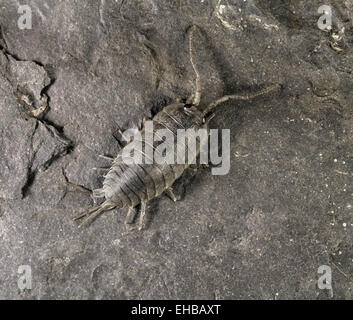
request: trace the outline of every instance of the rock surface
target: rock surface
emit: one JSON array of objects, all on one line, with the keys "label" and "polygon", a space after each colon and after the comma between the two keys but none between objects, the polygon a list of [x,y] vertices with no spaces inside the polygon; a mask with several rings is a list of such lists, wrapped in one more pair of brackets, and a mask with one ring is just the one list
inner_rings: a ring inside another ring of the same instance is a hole
[{"label": "rock surface", "polygon": [[[333,8],[332,31],[322,31],[318,27],[320,1],[234,0],[129,1],[117,0],[58,1],[23,0],[32,9],[32,30],[21,30],[18,26],[18,1],[0,1],[0,93],[0,242],[0,299],[344,299],[352,299],[353,178],[353,0],[325,1]],[[91,198],[64,185],[63,171],[70,181],[92,189],[101,186],[102,177],[91,168],[108,165],[99,155],[115,155],[119,148],[114,136],[118,128],[126,129],[133,123],[138,124],[177,98],[187,98],[194,90],[195,77],[189,60],[187,30],[194,23],[200,27],[194,38],[196,60],[201,72],[203,90],[202,103],[206,104],[225,94],[253,92],[272,83],[282,83],[282,93],[257,98],[253,101],[229,102],[220,106],[212,124],[212,128],[229,128],[231,132],[231,169],[227,176],[213,176],[210,169],[203,168],[194,176],[184,177],[175,185],[183,197],[174,204],[165,195],[149,204],[150,217],[147,229],[141,232],[127,230],[124,224],[125,213],[117,210],[105,213],[88,228],[78,229],[71,218],[92,205]],[[20,265],[30,265],[33,277],[31,290],[20,290],[17,285]],[[323,264],[332,268],[332,290],[318,289],[318,269]]]}]

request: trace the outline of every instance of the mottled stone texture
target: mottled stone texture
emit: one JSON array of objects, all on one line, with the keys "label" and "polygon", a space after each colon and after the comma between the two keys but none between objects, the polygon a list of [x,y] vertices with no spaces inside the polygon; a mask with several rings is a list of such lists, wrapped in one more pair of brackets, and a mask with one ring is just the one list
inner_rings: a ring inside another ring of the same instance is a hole
[{"label": "mottled stone texture", "polygon": [[[203,0],[147,0],[87,0],[65,1],[23,0],[33,11],[32,30],[20,30],[17,25],[19,1],[2,0],[0,6],[0,104],[0,299],[191,299],[352,299],[353,261],[352,245],[353,227],[353,75],[353,0],[326,1],[333,9],[332,32],[321,31],[317,26],[318,10],[323,1],[287,0]],[[149,204],[150,217],[147,229],[141,232],[127,230],[124,224],[125,213],[118,210],[105,213],[88,228],[79,229],[71,218],[94,203],[86,194],[74,192],[64,184],[63,172],[71,181],[91,189],[101,186],[102,177],[91,168],[109,165],[97,155],[115,155],[119,148],[114,136],[118,128],[125,129],[146,119],[175,99],[188,97],[194,90],[195,77],[189,61],[187,30],[194,23],[201,28],[195,35],[195,51],[203,86],[202,104],[208,103],[224,94],[253,92],[269,84],[278,82],[284,85],[282,92],[243,102],[228,102],[218,108],[211,127],[231,129],[231,169],[227,176],[213,176],[209,168],[203,168],[195,175],[181,178],[176,187],[182,198],[175,204],[164,195]],[[31,265],[33,273],[33,290],[20,291],[17,287],[19,265]],[[332,268],[333,290],[321,290],[317,288],[318,267],[325,264]],[[33,112],[46,103],[49,108],[36,118]]]}]

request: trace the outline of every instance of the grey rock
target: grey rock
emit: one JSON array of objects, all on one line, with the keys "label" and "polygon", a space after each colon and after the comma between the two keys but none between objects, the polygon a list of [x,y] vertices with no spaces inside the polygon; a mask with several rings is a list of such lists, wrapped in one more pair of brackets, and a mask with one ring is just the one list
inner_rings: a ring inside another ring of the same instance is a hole
[{"label": "grey rock", "polygon": [[[334,12],[332,30],[327,32],[317,28],[318,10],[323,1],[262,1],[258,0],[152,1],[53,1],[26,0],[32,11],[33,25],[31,31],[17,28],[18,1],[2,1],[0,46],[5,50],[0,56],[0,147],[2,151],[0,167],[0,298],[45,299],[341,299],[352,299],[352,223],[353,123],[351,102],[353,98],[352,1],[328,1]],[[71,218],[93,205],[90,197],[64,184],[63,172],[70,181],[91,189],[101,186],[102,175],[90,169],[110,165],[98,154],[115,155],[120,148],[114,137],[116,131],[141,122],[177,98],[187,98],[194,90],[195,77],[188,56],[187,29],[194,23],[200,27],[194,38],[196,60],[200,70],[203,89],[202,104],[206,104],[225,94],[252,92],[273,83],[282,83],[283,91],[248,102],[229,102],[219,107],[212,123],[212,128],[228,128],[231,132],[231,170],[227,176],[212,176],[210,169],[201,168],[196,175],[183,176],[176,186],[183,196],[176,204],[163,196],[149,204],[150,217],[147,229],[141,232],[127,230],[124,224],[125,212],[115,210],[105,213],[86,229],[78,229]],[[19,265],[31,265],[33,277],[33,289],[21,291],[16,287]],[[320,265],[330,265],[334,281],[332,290],[320,290],[317,285]],[[30,115],[30,110],[39,108],[47,95],[49,107],[39,120]],[[335,41],[343,26],[344,32],[340,41]],[[33,104],[29,105],[22,98],[25,94]]]},{"label": "grey rock", "polygon": [[[17,91],[19,85],[31,91],[33,99],[38,103],[41,98],[41,90],[48,84],[49,80],[44,69],[33,62],[28,62],[16,61],[10,56],[8,60],[2,52],[1,54],[1,70],[6,70],[10,72],[0,77],[0,89],[2,93],[2,98],[0,104],[1,119],[0,124],[1,135],[0,146],[3,153],[0,164],[0,198],[9,199],[21,198],[26,192],[27,187],[31,184],[34,177],[35,172],[40,169],[46,169],[55,158],[66,152],[70,145],[69,141],[61,136],[53,126],[44,123],[36,119],[29,117],[23,109],[18,99]],[[9,66],[5,65],[9,62]]]},{"label": "grey rock", "polygon": [[9,58],[10,66],[10,71],[12,78],[12,85],[19,91],[23,94],[28,94],[28,104],[32,105],[32,107],[36,109],[41,107],[44,102],[42,98],[42,92],[50,83],[50,79],[47,74],[44,68],[33,62],[27,61],[18,61],[11,57]]}]

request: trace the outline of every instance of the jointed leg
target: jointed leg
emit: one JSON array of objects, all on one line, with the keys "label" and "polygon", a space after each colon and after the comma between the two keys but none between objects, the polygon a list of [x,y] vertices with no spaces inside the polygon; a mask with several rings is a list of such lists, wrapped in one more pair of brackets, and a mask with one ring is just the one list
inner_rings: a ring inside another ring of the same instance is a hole
[{"label": "jointed leg", "polygon": [[166,188],[166,192],[171,199],[175,202],[177,201],[177,199],[174,193],[172,188],[170,186],[167,190]]},{"label": "jointed leg", "polygon": [[134,220],[136,213],[135,209],[133,208],[129,208],[128,211],[125,221],[125,224],[132,224]]}]

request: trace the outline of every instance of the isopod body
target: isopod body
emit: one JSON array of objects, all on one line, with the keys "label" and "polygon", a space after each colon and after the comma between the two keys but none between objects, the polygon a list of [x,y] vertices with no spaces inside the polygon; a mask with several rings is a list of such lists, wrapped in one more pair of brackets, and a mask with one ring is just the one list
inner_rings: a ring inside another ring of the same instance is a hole
[{"label": "isopod body", "polygon": [[[89,210],[74,219],[76,220],[88,215],[88,217],[83,224],[92,219],[104,211],[110,210],[114,208],[128,208],[127,223],[132,222],[132,218],[134,214],[134,208],[141,203],[141,208],[139,229],[143,228],[146,209],[146,203],[152,199],[161,195],[164,191],[168,191],[172,198],[176,199],[171,188],[173,184],[183,173],[189,165],[198,155],[203,142],[199,142],[196,148],[190,154],[188,151],[188,159],[181,163],[177,161],[173,163],[164,162],[160,163],[146,161],[148,156],[145,151],[149,146],[154,151],[156,150],[160,141],[153,140],[152,144],[146,140],[146,127],[140,131],[141,142],[141,152],[144,158],[142,162],[125,163],[124,158],[124,153],[134,140],[124,147],[120,151],[114,159],[111,167],[105,177],[102,188],[93,190],[93,197],[98,198],[105,198],[104,202],[100,205]],[[276,84],[251,95],[226,95],[203,108],[199,107],[201,95],[201,85],[200,76],[196,66],[193,60],[193,51],[192,42],[195,26],[192,26],[190,31],[189,44],[190,61],[196,75],[196,88],[195,93],[184,103],[177,102],[167,106],[154,116],[152,120],[153,128],[153,134],[157,133],[161,130],[166,130],[176,137],[179,129],[197,131],[202,128],[208,130],[208,123],[212,116],[213,109],[218,105],[231,99],[248,100],[271,91],[279,88],[281,86]],[[177,150],[178,138],[174,139],[174,150]],[[185,154],[188,147],[184,146]]]},{"label": "isopod body", "polygon": [[[102,189],[93,190],[93,195],[97,197],[105,197],[105,202],[102,206],[123,208],[126,207],[131,208],[157,197],[172,186],[176,179],[180,177],[191,161],[179,164],[175,162],[170,164],[166,162],[160,164],[156,163],[150,164],[146,163],[145,159],[140,163],[132,163],[127,164],[123,156],[125,150],[123,148],[115,158],[111,167],[105,177]],[[182,103],[176,103],[168,106],[161,110],[153,119],[153,134],[157,133],[161,130],[167,130],[176,137],[178,128],[186,130],[191,129],[196,131],[200,128],[207,128],[207,124],[204,119],[203,114],[194,106],[188,106]],[[145,127],[139,136],[143,137],[141,142],[142,150],[146,150],[147,145]],[[195,148],[195,152],[187,160],[192,160],[197,157],[200,148]],[[152,147],[154,153],[161,141],[154,141]],[[147,157],[146,152],[142,152],[144,157]],[[176,145],[178,139],[174,139]],[[174,151],[177,147],[175,144]],[[125,148],[129,147],[128,144]]]}]

